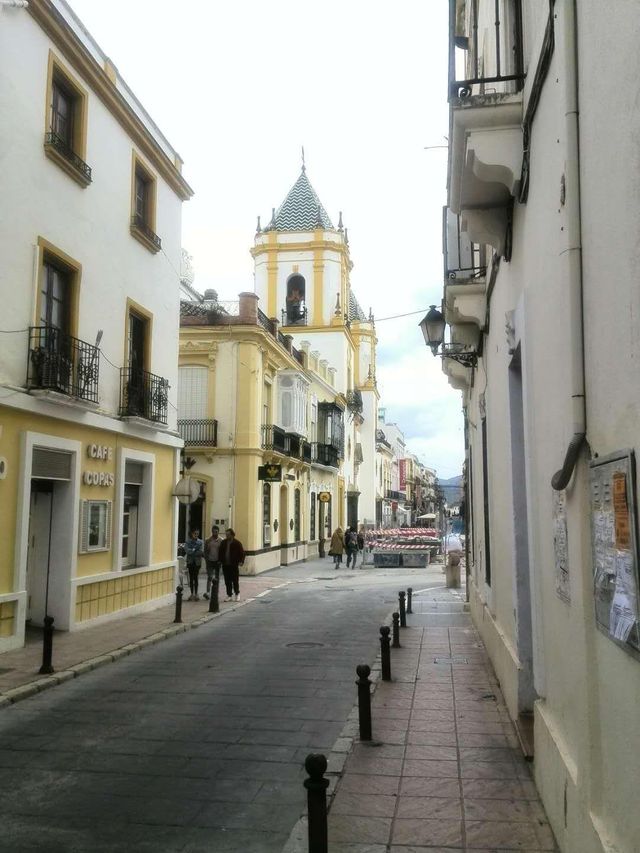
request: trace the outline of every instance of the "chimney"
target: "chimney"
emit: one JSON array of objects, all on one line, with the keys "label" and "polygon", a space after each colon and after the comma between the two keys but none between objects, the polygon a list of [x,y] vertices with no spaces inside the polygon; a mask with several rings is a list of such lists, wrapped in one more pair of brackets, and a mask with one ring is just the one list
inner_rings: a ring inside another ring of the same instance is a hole
[{"label": "chimney", "polygon": [[254,292],[243,292],[239,294],[239,316],[241,324],[245,324],[257,325],[258,320],[257,309],[259,298]]}]

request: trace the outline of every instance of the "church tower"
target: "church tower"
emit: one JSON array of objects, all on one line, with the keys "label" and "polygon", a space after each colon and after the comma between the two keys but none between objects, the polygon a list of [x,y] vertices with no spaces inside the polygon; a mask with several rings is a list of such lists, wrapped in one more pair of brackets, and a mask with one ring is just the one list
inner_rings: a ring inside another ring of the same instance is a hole
[{"label": "church tower", "polygon": [[278,208],[273,208],[270,220],[263,229],[259,218],[252,254],[255,264],[255,291],[260,300],[259,306],[269,319],[277,320],[283,333],[293,337],[294,344],[317,359],[325,359],[335,370],[335,387],[343,396],[346,415],[354,432],[351,447],[347,447],[344,467],[348,524],[354,517],[371,522],[375,519],[375,438],[378,396],[375,375],[376,334],[372,315],[366,316],[351,290],[350,277],[353,265],[350,258],[348,234],[340,212],[336,228],[310,182],[303,162],[299,176]]}]

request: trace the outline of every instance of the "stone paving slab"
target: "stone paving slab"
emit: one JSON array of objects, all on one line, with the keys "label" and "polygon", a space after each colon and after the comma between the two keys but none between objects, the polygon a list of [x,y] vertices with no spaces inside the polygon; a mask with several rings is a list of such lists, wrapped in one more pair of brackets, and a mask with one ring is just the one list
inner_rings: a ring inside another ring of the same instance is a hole
[{"label": "stone paving slab", "polygon": [[[532,779],[531,767],[523,758],[496,679],[480,639],[471,622],[459,591],[438,591],[415,596],[407,628],[400,631],[401,649],[392,649],[392,683],[377,681],[372,699],[373,742],[359,743],[356,735],[329,807],[329,850],[333,853],[481,853],[518,851],[556,851],[555,842]],[[307,849],[291,840],[286,851]]]}]

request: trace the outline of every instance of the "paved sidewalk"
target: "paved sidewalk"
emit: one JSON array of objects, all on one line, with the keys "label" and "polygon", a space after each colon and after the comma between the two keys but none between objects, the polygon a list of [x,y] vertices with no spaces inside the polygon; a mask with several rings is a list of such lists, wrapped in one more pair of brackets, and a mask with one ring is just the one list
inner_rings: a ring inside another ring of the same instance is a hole
[{"label": "paved sidewalk", "polygon": [[414,614],[407,617],[408,627],[400,632],[401,649],[392,649],[392,682],[378,682],[372,699],[373,743],[365,744],[356,739],[335,787],[329,814],[329,850],[333,853],[448,853],[455,851],[482,853],[518,851],[556,851],[555,843],[532,780],[531,765],[524,761],[487,655],[458,592],[443,589],[413,597]]},{"label": "paved sidewalk", "polygon": [[[202,599],[197,602],[188,601],[188,588],[182,606],[182,624],[174,624],[175,603],[142,614],[127,616],[96,626],[72,632],[54,631],[53,650],[53,665],[56,671],[53,676],[43,676],[38,673],[42,662],[42,633],[34,630],[28,633],[27,643],[23,648],[4,653],[0,659],[0,706],[15,702],[102,665],[109,663],[142,648],[198,626],[243,606],[265,592],[288,583],[272,574],[257,576],[240,576],[240,601],[224,602],[224,585],[220,597],[220,610],[218,614],[208,614],[209,602]],[[201,581],[202,588],[206,590],[206,576]]]}]

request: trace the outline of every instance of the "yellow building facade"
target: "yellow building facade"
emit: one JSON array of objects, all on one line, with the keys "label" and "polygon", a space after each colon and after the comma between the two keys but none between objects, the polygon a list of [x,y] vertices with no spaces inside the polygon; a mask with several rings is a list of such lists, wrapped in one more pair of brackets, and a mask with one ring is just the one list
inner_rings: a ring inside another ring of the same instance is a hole
[{"label": "yellow building facade", "polygon": [[344,428],[346,401],[334,386],[335,370],[307,348],[296,350],[290,336],[283,335],[259,309],[257,295],[243,292],[237,304],[196,303],[184,302],[182,306],[179,367],[179,428],[185,443],[186,470],[199,484],[200,498],[181,514],[179,537],[184,540],[189,527],[209,536],[210,526],[233,527],[246,552],[245,572],[252,574],[318,554],[335,525],[345,523],[346,493],[342,465],[345,448]]}]

